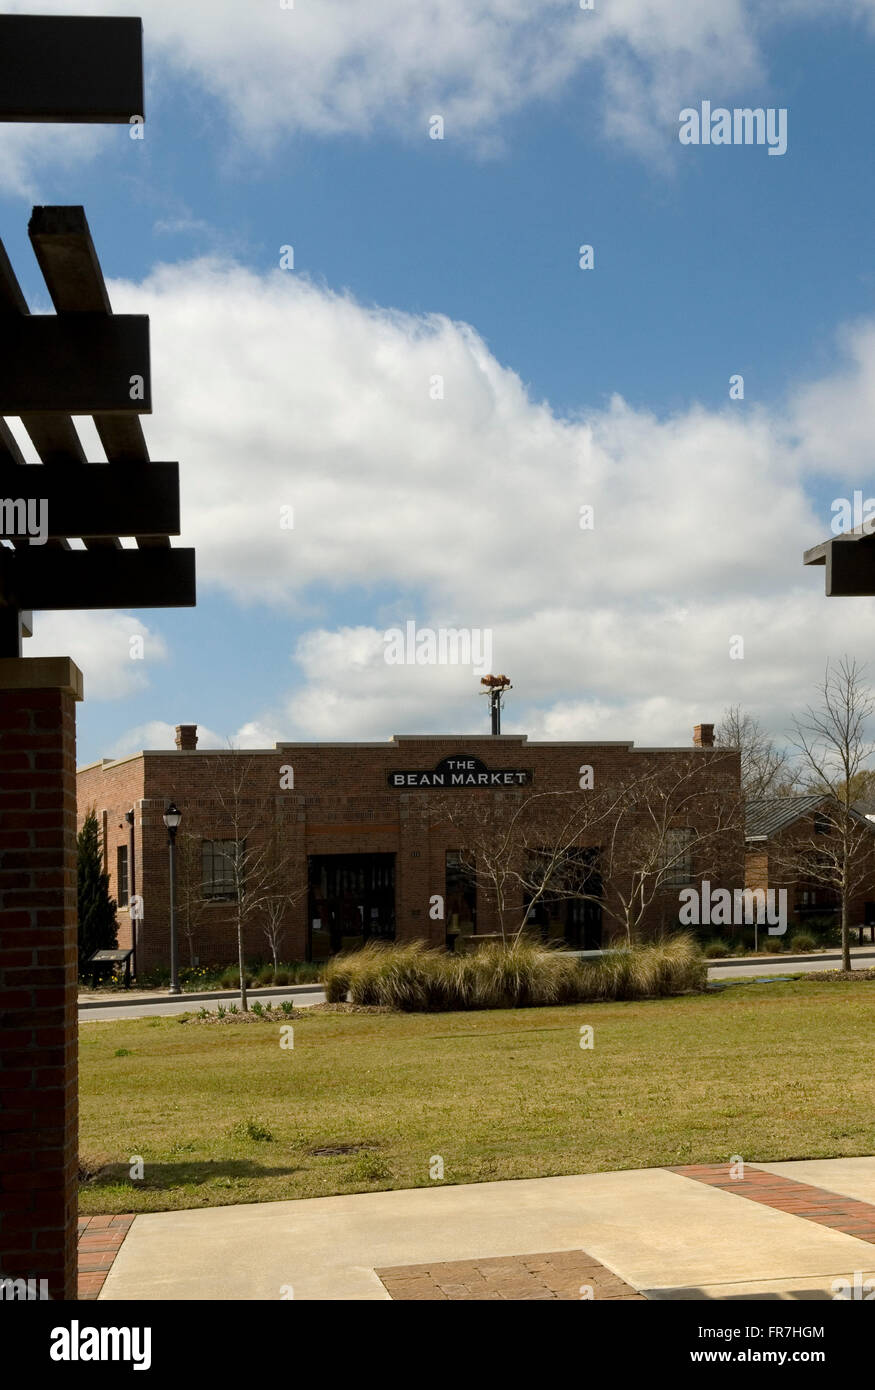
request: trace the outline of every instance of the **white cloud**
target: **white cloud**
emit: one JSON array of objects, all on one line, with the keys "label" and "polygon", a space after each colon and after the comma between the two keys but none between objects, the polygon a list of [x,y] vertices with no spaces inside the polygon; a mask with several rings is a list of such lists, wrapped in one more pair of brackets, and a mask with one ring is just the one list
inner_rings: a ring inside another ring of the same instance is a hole
[{"label": "white cloud", "polygon": [[[151,313],[157,413],[146,423],[154,458],[181,455],[185,539],[200,549],[200,577],[242,598],[306,609],[331,589],[392,587],[400,598],[385,618],[411,618],[404,596],[425,586],[440,621],[480,626],[556,601],[646,596],[731,585],[745,593],[769,593],[779,575],[799,580],[795,537],[817,529],[782,422],[743,406],[712,412],[696,407],[665,421],[616,399],[581,422],[558,418],[547,405],[531,401],[519,377],[498,363],[472,328],[440,317],[425,318],[365,308],[280,270],[264,276],[213,261],[162,267],[141,287],[115,283],[111,292],[117,310]],[[597,509],[594,531],[579,530],[579,506],[590,503]],[[437,374],[444,380],[444,399],[432,399],[429,385]],[[282,528],[283,507],[294,508],[294,529]],[[758,557],[755,565],[739,563],[740,545]]]},{"label": "white cloud", "polygon": [[[534,103],[571,96],[589,125],[595,110],[605,134],[644,154],[676,138],[678,111],[705,86],[735,90],[763,76],[759,30],[763,18],[752,0],[613,0],[588,11],[568,0],[440,0],[375,0],[351,5],[348,0],[298,0],[294,7],[228,0],[141,0],[150,87],[147,102],[147,121],[169,74],[185,83],[190,95],[217,99],[242,143],[266,150],[299,133],[360,138],[387,131],[405,140],[428,142],[428,118],[443,115],[447,140],[473,141],[485,151],[501,147],[503,121]],[[78,0],[77,13],[117,14],[118,0]],[[69,5],[53,0],[40,13],[65,13]],[[10,11],[29,12],[32,0],[15,0]],[[585,96],[570,85],[577,76],[587,80]]]},{"label": "white cloud", "polygon": [[[297,136],[398,139],[429,151],[428,122],[437,113],[445,119],[445,137],[487,154],[506,149],[505,123],[519,113],[548,101],[570,103],[589,137],[603,137],[650,160],[677,145],[678,111],[706,95],[768,105],[768,49],[793,24],[857,23],[864,38],[875,34],[875,0],[775,0],[769,5],[747,0],[599,0],[592,12],[571,0],[366,0],[299,0],[288,10],[275,0],[140,0],[135,11],[143,17],[147,82],[146,118],[159,107],[172,81],[184,85],[188,97],[200,105],[205,140],[214,130],[219,157],[269,153]],[[32,198],[47,160],[91,158],[103,137],[95,128],[5,127],[0,152],[0,189]],[[77,0],[77,14],[118,14],[118,0]],[[69,14],[69,0],[50,0],[39,8],[42,14]],[[7,12],[32,12],[33,0],[9,0]],[[225,138],[224,118],[229,122],[233,151]]]},{"label": "white cloud", "polygon": [[[738,403],[713,412],[695,404],[664,419],[616,399],[576,420],[559,418],[498,361],[469,325],[369,308],[278,270],[263,276],[212,260],[160,268],[142,285],[112,284],[115,309],[152,314],[155,415],[145,422],[153,456],[181,459],[184,542],[197,545],[201,594],[219,591],[243,605],[268,603],[305,626],[295,653],[301,683],[252,694],[249,718],[232,737],[242,746],[269,746],[284,738],[386,738],[393,732],[485,729],[487,711],[471,668],[387,666],[382,638],[386,629],[412,619],[421,627],[478,627],[493,632],[494,667],[514,679],[504,725],[548,737],[634,738],[642,743],[688,742],[692,723],[718,718],[725,704],[740,703],[780,729],[821,671],[825,656],[847,650],[865,659],[875,637],[875,613],[869,600],[825,600],[822,572],[802,569],[801,551],[829,534],[830,512],[816,513],[805,483],[823,468],[825,449],[843,486],[865,485],[865,440],[875,432],[875,325],[859,325],[841,338],[837,371],[771,412]],[[128,618],[63,618],[63,634],[92,633],[83,654],[90,691],[126,690],[138,664],[126,660]],[[580,530],[579,508],[595,506],[595,529]],[[445,377],[444,399],[432,400],[428,386],[436,373]],[[730,639],[744,637],[744,660],[730,659]],[[281,507],[294,507],[295,529],[281,529]],[[276,653],[276,671],[288,670],[286,645]]]},{"label": "white cloud", "polygon": [[42,196],[46,177],[73,164],[93,159],[107,146],[107,132],[103,127],[88,125],[7,123],[0,126],[0,192],[20,197],[32,202],[38,202]]},{"label": "white cloud", "polygon": [[[84,673],[85,697],[90,700],[112,700],[125,698],[148,688],[153,664],[167,660],[167,648],[162,635],[130,615],[113,611],[42,611],[34,616],[34,637],[26,641],[24,654],[29,657],[66,655],[71,657]],[[131,656],[141,648],[137,639],[142,643],[142,656]]]},{"label": "white cloud", "polygon": [[875,397],[875,325],[870,321],[860,321],[847,327],[837,336],[841,359],[834,372],[822,380],[808,384],[794,403],[793,425],[805,463],[811,470],[847,482],[849,486],[868,487],[867,496],[875,490],[872,485],[872,402]]},{"label": "white cloud", "polygon": [[[109,758],[121,758],[145,750],[174,750],[176,746],[176,725],[159,720],[151,720],[131,728],[123,733],[102,756]],[[229,746],[226,740],[205,726],[199,726],[198,731],[198,749],[221,749]]]},{"label": "white cloud", "polygon": [[[174,750],[176,746],[176,725],[160,720],[151,720],[126,730],[111,746],[103,756],[114,758],[120,758],[142,750]],[[199,750],[226,750],[230,748],[269,748],[281,739],[280,733],[270,735],[253,723],[248,723],[228,738],[203,725],[197,725],[197,746]]]}]

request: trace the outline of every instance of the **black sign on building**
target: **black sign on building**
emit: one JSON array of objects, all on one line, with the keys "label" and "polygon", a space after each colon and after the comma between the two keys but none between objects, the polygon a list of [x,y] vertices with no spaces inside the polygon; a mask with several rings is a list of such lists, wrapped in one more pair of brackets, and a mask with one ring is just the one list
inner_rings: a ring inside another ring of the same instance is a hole
[{"label": "black sign on building", "polygon": [[433,770],[412,770],[390,771],[387,775],[388,786],[397,789],[452,789],[466,787],[492,788],[525,786],[533,783],[531,770],[505,769],[489,769],[481,759],[475,757],[461,756],[442,759]]}]

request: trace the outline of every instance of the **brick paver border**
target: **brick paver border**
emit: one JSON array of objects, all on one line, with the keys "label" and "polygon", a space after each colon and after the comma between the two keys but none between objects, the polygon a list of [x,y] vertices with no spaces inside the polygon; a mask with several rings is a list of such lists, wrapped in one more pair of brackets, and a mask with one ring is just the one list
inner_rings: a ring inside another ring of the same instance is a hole
[{"label": "brick paver border", "polygon": [[731,1164],[693,1165],[672,1167],[667,1170],[692,1179],[871,1243],[875,1244],[875,1205],[796,1180],[776,1175],[748,1164],[744,1164],[744,1177],[730,1177]]},{"label": "brick paver border", "polygon": [[644,1297],[612,1271],[581,1249],[540,1254],[466,1260],[381,1268],[375,1271],[394,1301],[425,1300],[476,1300],[481,1301],[582,1300],[582,1289],[591,1289],[593,1300],[646,1301]]},{"label": "brick paver border", "polygon": [[[583,1250],[565,1251],[377,1268],[375,1272],[393,1301],[430,1300],[526,1301],[531,1300],[582,1300],[581,1289],[591,1289],[595,1301],[647,1301],[645,1296]],[[730,1163],[673,1166],[665,1170],[815,1223],[875,1245],[875,1205],[822,1188],[774,1174],[746,1162],[743,1177],[732,1178]],[[135,1218],[131,1215],[79,1217],[78,1227],[78,1299],[95,1300]]]},{"label": "brick paver border", "polygon": [[131,1215],[80,1217],[78,1223],[78,1300],[93,1300],[97,1298],[114,1261],[135,1218]]}]

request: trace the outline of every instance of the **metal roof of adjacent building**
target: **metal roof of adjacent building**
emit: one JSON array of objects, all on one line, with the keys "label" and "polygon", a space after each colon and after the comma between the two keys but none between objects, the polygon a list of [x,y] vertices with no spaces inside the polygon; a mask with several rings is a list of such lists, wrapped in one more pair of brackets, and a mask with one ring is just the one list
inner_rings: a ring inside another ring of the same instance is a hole
[{"label": "metal roof of adjacent building", "polygon": [[745,838],[770,838],[808,813],[832,798],[828,794],[819,793],[807,795],[774,797],[750,797],[745,804]]},{"label": "metal roof of adjacent building", "polygon": [[[805,795],[776,797],[750,797],[745,804],[745,839],[769,839],[810,812],[827,803],[840,808],[842,804],[829,793],[815,793]],[[863,803],[857,802],[850,809],[849,814],[864,823],[875,833],[875,820],[860,808]]]}]

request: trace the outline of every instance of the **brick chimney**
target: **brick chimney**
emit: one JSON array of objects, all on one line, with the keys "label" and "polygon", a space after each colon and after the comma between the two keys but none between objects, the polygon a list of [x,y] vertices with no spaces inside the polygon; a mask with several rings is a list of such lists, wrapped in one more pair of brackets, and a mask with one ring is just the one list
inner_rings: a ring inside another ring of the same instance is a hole
[{"label": "brick chimney", "polygon": [[194,724],[181,725],[176,727],[176,748],[181,751],[194,751],[197,747],[197,732],[198,726]]},{"label": "brick chimney", "polygon": [[714,724],[700,724],[693,727],[693,743],[695,747],[706,748],[714,748]]}]

